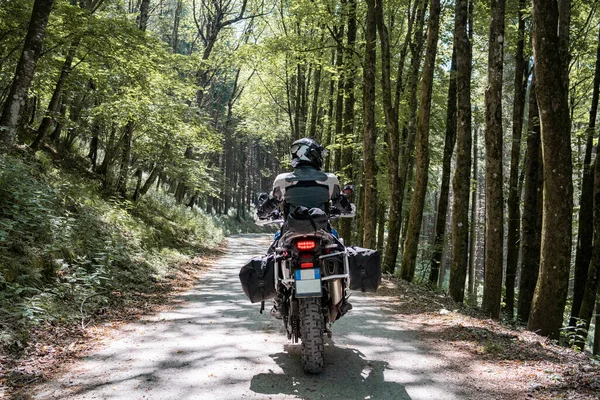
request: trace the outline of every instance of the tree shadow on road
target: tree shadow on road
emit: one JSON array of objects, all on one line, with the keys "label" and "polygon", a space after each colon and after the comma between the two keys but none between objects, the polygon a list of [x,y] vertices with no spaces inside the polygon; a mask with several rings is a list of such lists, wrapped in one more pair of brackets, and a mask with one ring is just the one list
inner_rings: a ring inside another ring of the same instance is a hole
[{"label": "tree shadow on road", "polygon": [[361,352],[353,348],[336,346],[331,340],[325,347],[325,370],[320,374],[313,375],[303,372],[300,345],[284,345],[284,352],[269,355],[284,372],[278,373],[272,370],[253,376],[250,387],[254,393],[292,395],[305,400],[320,399],[382,399],[411,400],[404,386],[395,382],[386,382],[384,378],[384,372],[388,367],[388,362],[373,360],[367,360]]}]

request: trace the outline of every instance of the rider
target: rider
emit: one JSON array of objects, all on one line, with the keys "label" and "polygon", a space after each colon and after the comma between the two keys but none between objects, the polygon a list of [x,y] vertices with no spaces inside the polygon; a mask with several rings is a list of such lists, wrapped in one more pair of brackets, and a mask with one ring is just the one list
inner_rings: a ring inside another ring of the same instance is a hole
[{"label": "rider", "polygon": [[[329,215],[333,213],[342,214],[353,214],[352,205],[346,196],[341,192],[339,181],[336,175],[332,173],[326,173],[322,171],[323,159],[327,154],[327,150],[312,138],[303,138],[294,142],[291,146],[291,163],[294,168],[293,172],[283,173],[276,177],[270,197],[257,208],[257,217],[265,219],[277,212],[282,202],[284,219],[299,206],[309,208],[320,208]],[[281,319],[277,298],[275,298],[271,315]],[[344,298],[342,314],[350,310],[353,306]],[[333,235],[337,237],[337,232],[333,227],[329,227]],[[280,232],[275,236],[275,240],[279,238]]]},{"label": "rider", "polygon": [[[294,171],[278,175],[274,182],[272,191],[268,199],[257,209],[257,217],[266,218],[272,213],[277,210],[283,201],[283,207],[284,219],[287,219],[288,214],[300,205],[308,208],[320,208],[328,214],[333,213],[349,214],[353,211],[350,201],[341,193],[339,181],[336,175],[332,173],[326,173],[322,171],[323,159],[327,154],[327,150],[316,141],[309,138],[303,138],[294,142],[290,149]],[[330,208],[330,200],[334,207]]]}]

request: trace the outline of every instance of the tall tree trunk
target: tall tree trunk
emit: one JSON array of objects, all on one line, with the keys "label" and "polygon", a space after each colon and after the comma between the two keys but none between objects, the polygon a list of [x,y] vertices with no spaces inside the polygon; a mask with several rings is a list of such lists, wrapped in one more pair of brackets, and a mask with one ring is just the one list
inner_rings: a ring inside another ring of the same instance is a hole
[{"label": "tall tree trunk", "polygon": [[543,189],[539,118],[536,98],[535,75],[530,86],[529,103],[529,117],[527,139],[527,144],[524,167],[525,174],[523,212],[522,217],[522,244],[522,259],[519,283],[519,292],[517,314],[518,321],[527,323],[531,308],[531,304],[539,273],[540,247],[541,233],[542,197]]},{"label": "tall tree trunk", "polygon": [[[363,246],[371,249],[375,248],[377,216],[377,168],[375,156],[376,135],[375,112],[375,91],[376,69],[376,41],[375,0],[367,0],[366,28],[365,33],[365,60],[363,70],[363,143],[363,167],[364,171],[363,182],[364,187],[363,196]],[[377,242],[378,246],[383,243]],[[383,221],[379,221],[383,226]]]},{"label": "tall tree trunk", "polygon": [[171,47],[174,53],[178,53],[179,35],[179,30],[181,15],[183,4],[183,0],[177,0],[176,9],[175,9],[173,26],[171,38]]},{"label": "tall tree trunk", "polygon": [[[409,21],[415,19],[414,38],[411,42],[410,36],[412,25],[410,21],[405,43],[411,49],[411,63],[409,81],[409,126],[403,130],[404,143],[401,144],[398,119],[399,113],[399,104],[398,96],[402,96],[402,75],[399,70],[396,85],[396,102],[392,102],[392,87],[390,77],[391,72],[390,63],[391,58],[388,31],[384,21],[382,0],[376,6],[376,19],[380,38],[382,45],[382,94],[386,124],[388,152],[388,178],[390,189],[390,203],[388,219],[388,234],[383,263],[383,270],[392,273],[395,268],[399,247],[402,218],[402,206],[407,173],[414,160],[413,156],[414,138],[416,131],[415,121],[416,117],[417,101],[416,93],[417,89],[419,68],[422,54],[424,17],[427,4],[427,0],[419,0],[414,3],[416,15],[409,16]],[[401,55],[402,68],[405,54],[402,50]]]},{"label": "tall tree trunk", "polygon": [[310,138],[316,138],[317,136],[316,134],[317,130],[319,111],[319,96],[321,80],[321,73],[322,69],[321,66],[317,66],[314,71],[314,84],[313,97],[311,107],[311,116],[309,134]]},{"label": "tall tree trunk", "polygon": [[80,39],[78,38],[72,42],[67,55],[50,101],[48,105],[47,111],[37,131],[37,134],[35,139],[30,146],[33,150],[38,149],[45,139],[50,128],[55,119],[55,115],[59,110],[60,104],[60,100],[62,93],[62,89],[66,80],[71,70],[72,63],[79,45]]},{"label": "tall tree trunk", "polygon": [[519,228],[520,212],[518,182],[522,132],[527,80],[526,72],[527,66],[524,56],[525,22],[522,11],[526,8],[526,0],[519,0],[518,15],[517,47],[515,57],[514,96],[512,122],[511,162],[509,179],[508,206],[507,247],[505,286],[506,290],[505,301],[505,309],[511,320],[514,316],[515,281],[518,261],[520,232]]},{"label": "tall tree trunk", "polygon": [[119,195],[124,199],[127,197],[127,182],[129,174],[129,166],[131,155],[131,149],[133,134],[135,124],[131,119],[127,124],[124,129],[121,151],[121,156],[119,173],[117,181],[116,190]]},{"label": "tall tree trunk", "polygon": [[469,301],[473,301],[476,302],[476,259],[477,227],[477,196],[479,187],[478,180],[478,129],[476,128],[473,132],[473,173],[472,182],[474,183],[471,195],[471,211],[469,241],[469,256],[468,287]]},{"label": "tall tree trunk", "polygon": [[596,304],[595,328],[595,332],[593,346],[593,355],[596,355],[594,356],[600,355],[600,299],[597,299]]},{"label": "tall tree trunk", "polygon": [[87,157],[91,159],[92,165],[92,171],[95,171],[97,167],[98,146],[99,144],[98,130],[99,130],[98,122],[95,122],[93,128],[92,127],[93,132],[91,141],[90,142],[90,148]]},{"label": "tall tree trunk", "polygon": [[421,89],[421,97],[416,140],[417,148],[416,180],[412,199],[407,232],[404,249],[401,272],[401,277],[411,282],[414,277],[419,237],[427,188],[429,169],[429,130],[433,81],[439,29],[440,0],[431,0],[428,26],[427,47],[423,70]]},{"label": "tall tree trunk", "polygon": [[395,110],[392,104],[391,85],[391,67],[390,62],[391,58],[388,31],[384,21],[383,0],[376,0],[375,9],[375,18],[381,44],[381,50],[382,70],[381,74],[382,94],[386,125],[386,133],[388,152],[387,169],[388,167],[388,179],[390,195],[390,200],[388,220],[388,234],[385,251],[383,270],[389,273],[393,273],[395,268],[397,254],[399,241],[401,217],[401,210],[398,205],[399,199],[401,195],[399,178],[398,173],[399,163],[399,136],[397,110]]},{"label": "tall tree trunk", "polygon": [[[333,123],[334,103],[335,81],[333,74],[330,79],[328,102],[327,124],[324,130],[323,136],[321,144],[325,147],[329,146],[332,142],[331,138],[331,134]],[[325,158],[324,163],[324,170],[329,171],[331,166],[331,161],[332,157],[330,156]],[[337,62],[336,51],[332,49],[331,62],[331,67],[335,66]]]},{"label": "tall tree trunk", "polygon": [[471,74],[471,45],[467,35],[468,0],[457,0],[455,7],[455,34],[454,39],[456,48],[457,64],[457,148],[456,169],[453,184],[452,237],[452,260],[450,274],[449,293],[455,301],[460,302],[464,301],[464,292],[468,261],[468,219],[471,161],[471,86],[470,82]]},{"label": "tall tree trunk", "polygon": [[64,117],[65,119],[66,115],[67,106],[63,100],[61,107],[60,108],[60,116],[57,120],[57,123],[50,137],[51,142],[55,145],[58,145],[60,141],[60,137],[62,132]]},{"label": "tall tree trunk", "polygon": [[486,148],[486,233],[487,243],[485,256],[486,262],[482,311],[493,318],[499,318],[500,313],[502,288],[504,223],[503,218],[503,185],[502,154],[503,140],[502,117],[502,85],[505,11],[505,0],[491,0],[491,14],[492,20],[490,28],[488,66],[488,83],[485,94],[486,120],[485,142]]},{"label": "tall tree trunk", "polygon": [[[571,256],[571,240],[573,197],[571,148],[570,141],[570,120],[566,77],[564,72],[568,67],[564,49],[565,41],[562,34],[559,38],[559,18],[564,21],[564,15],[560,15],[556,2],[547,0],[535,0],[533,4],[533,45],[535,61],[536,89],[538,105],[540,112],[542,153],[544,169],[543,225],[542,230],[540,273],[534,296],[527,329],[557,339],[562,323],[568,288]],[[560,25],[561,34],[565,25]],[[570,11],[562,8],[561,13]]]},{"label": "tall tree trunk", "polygon": [[[330,141],[336,145],[333,152],[333,168],[336,173],[341,170],[341,148],[340,148],[342,141],[341,139],[343,127],[343,119],[344,87],[344,81],[346,78],[344,73],[343,60],[339,64],[336,62],[338,66],[338,73],[339,75],[336,93],[335,110],[335,128],[334,137]],[[338,43],[338,59],[343,59],[343,46]]]},{"label": "tall tree trunk", "polygon": [[139,193],[140,197],[145,195],[156,180],[161,172],[162,172],[162,167],[160,164],[156,164],[145,182],[141,188]]},{"label": "tall tree trunk", "polygon": [[442,164],[442,175],[435,227],[435,233],[434,248],[430,267],[429,282],[434,285],[437,285],[438,280],[445,234],[449,195],[451,168],[451,161],[456,139],[456,131],[457,127],[456,120],[457,93],[456,72],[456,46],[453,44],[452,58],[450,70],[450,80],[448,90],[445,140]]},{"label": "tall tree trunk", "polygon": [[[353,146],[348,145],[348,141],[355,142],[354,122],[355,118],[354,114],[355,100],[355,81],[356,69],[354,61],[354,50],[355,46],[357,25],[356,20],[356,4],[355,0],[348,0],[347,42],[346,57],[346,74],[344,93],[345,93],[343,130],[343,138],[344,146],[342,149],[342,164],[341,169],[347,182],[352,182],[354,177],[352,168]],[[340,221],[340,235],[351,243],[352,220],[347,218]]]},{"label": "tall tree trunk", "polygon": [[591,258],[592,251],[593,229],[593,210],[594,172],[591,159],[592,155],[593,141],[595,134],[595,125],[597,114],[600,84],[600,35],[599,37],[596,59],[591,108],[589,114],[589,122],[586,132],[587,136],[585,152],[583,163],[583,172],[581,190],[580,205],[578,223],[578,238],[575,261],[575,270],[573,294],[573,301],[571,313],[570,325],[575,327],[586,284],[588,269]]},{"label": "tall tree trunk", "polygon": [[140,13],[137,19],[139,29],[145,32],[147,30],[147,26],[149,18],[150,4],[150,0],[141,0],[140,9]]},{"label": "tall tree trunk", "polygon": [[[583,350],[584,347],[594,310],[600,277],[600,163],[597,156],[594,168],[594,182],[593,205],[593,224],[594,234],[592,256],[588,271],[586,284],[582,299],[578,317],[584,324],[583,328],[578,331],[578,338],[575,344]],[[596,155],[600,150],[600,142],[596,148]],[[599,329],[598,324],[595,329]]]},{"label": "tall tree trunk", "polygon": [[0,153],[5,152],[11,149],[15,141],[21,110],[27,98],[27,93],[36,68],[37,62],[41,54],[43,41],[46,27],[54,0],[35,0],[33,7],[28,29],[25,39],[22,52],[16,68],[15,74],[0,119],[0,129],[2,140],[2,144],[0,147]]}]

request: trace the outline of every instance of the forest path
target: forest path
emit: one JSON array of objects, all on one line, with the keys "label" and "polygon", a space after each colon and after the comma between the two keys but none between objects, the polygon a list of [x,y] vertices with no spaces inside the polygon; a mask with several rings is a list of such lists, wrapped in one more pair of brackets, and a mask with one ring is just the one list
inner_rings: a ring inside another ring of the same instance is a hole
[{"label": "forest path", "polygon": [[180,296],[181,306],[125,326],[106,347],[78,362],[63,376],[41,386],[33,398],[40,399],[239,399],[247,398],[270,399],[450,399],[467,398],[460,383],[465,377],[455,377],[450,372],[453,368],[441,354],[427,351],[418,340],[418,334],[397,316],[383,308],[386,298],[355,292],[351,299],[354,309],[333,325],[333,338],[328,340],[325,349],[325,371],[318,376],[303,373],[299,345],[292,345],[287,339],[280,321],[272,318],[267,313],[259,314],[259,304],[250,304],[240,288],[238,277],[239,269],[248,258],[266,251],[270,239],[262,235],[239,235],[228,239],[228,251],[201,279],[194,289]]}]

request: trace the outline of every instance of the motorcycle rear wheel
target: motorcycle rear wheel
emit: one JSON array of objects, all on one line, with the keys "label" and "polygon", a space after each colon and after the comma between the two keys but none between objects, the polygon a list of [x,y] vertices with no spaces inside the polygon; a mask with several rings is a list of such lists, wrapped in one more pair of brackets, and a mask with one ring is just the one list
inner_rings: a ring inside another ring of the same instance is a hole
[{"label": "motorcycle rear wheel", "polygon": [[301,324],[300,325],[302,344],[302,357],[304,370],[309,373],[319,373],[323,371],[324,365],[324,319],[322,313],[320,298],[308,298],[299,300]]}]

